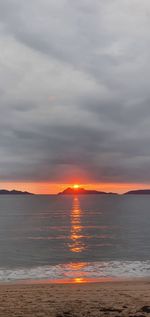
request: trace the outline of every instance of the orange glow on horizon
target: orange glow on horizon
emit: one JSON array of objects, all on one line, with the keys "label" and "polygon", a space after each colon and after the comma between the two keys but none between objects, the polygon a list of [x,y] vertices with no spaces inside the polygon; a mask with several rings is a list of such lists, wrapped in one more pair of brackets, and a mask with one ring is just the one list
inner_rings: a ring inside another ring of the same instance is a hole
[{"label": "orange glow on horizon", "polygon": [[[95,278],[77,277],[79,278],[72,278],[58,279],[54,280],[56,279],[36,280],[24,280],[23,284],[27,284],[31,285],[38,284],[84,284],[89,283],[113,283],[119,281],[123,281],[123,279],[107,277]],[[18,281],[17,284],[21,284],[22,282]]]},{"label": "orange glow on horizon", "polygon": [[[65,188],[70,187],[74,188],[74,185],[78,185],[79,184],[62,183],[58,183],[38,182],[25,182],[21,181],[23,182],[0,182],[0,189],[5,189],[10,190],[14,189],[24,191],[28,191],[37,194],[56,194],[59,192],[63,191]],[[124,193],[130,190],[143,189],[150,189],[150,184],[138,183],[92,183],[88,182],[90,183],[80,183],[79,188],[91,189],[91,190],[95,189],[96,190],[109,192]]]}]

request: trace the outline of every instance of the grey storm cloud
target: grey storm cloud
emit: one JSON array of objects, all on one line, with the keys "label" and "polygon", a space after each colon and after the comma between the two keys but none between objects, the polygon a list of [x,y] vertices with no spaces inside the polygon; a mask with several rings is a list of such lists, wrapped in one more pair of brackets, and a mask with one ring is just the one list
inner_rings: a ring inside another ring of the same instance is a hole
[{"label": "grey storm cloud", "polygon": [[149,38],[150,20],[150,2],[146,0],[106,0],[62,0],[58,1],[50,0],[0,0],[0,177],[1,181],[68,181],[75,177],[88,178],[94,182],[150,182],[150,90],[149,86],[150,76],[149,66],[150,46]]}]

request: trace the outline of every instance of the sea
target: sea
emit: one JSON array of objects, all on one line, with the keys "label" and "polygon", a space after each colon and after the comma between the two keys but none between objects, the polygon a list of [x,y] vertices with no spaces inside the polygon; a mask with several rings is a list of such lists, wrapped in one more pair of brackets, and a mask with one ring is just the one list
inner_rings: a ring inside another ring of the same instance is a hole
[{"label": "sea", "polygon": [[68,195],[0,195],[0,282],[35,281],[68,282],[66,281],[79,282],[96,280],[126,278],[150,277],[150,196],[146,195]]}]

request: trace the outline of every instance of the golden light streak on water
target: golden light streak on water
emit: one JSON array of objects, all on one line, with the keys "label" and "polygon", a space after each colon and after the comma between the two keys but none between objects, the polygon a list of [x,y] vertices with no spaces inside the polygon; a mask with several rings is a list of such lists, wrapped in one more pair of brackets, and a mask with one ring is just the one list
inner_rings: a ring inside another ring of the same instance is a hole
[{"label": "golden light streak on water", "polygon": [[70,251],[72,251],[74,253],[79,253],[85,250],[85,245],[82,240],[83,236],[82,229],[81,221],[81,217],[82,211],[80,207],[80,204],[78,196],[74,196],[73,201],[73,205],[71,213],[71,231],[70,238],[71,242],[69,245]]}]

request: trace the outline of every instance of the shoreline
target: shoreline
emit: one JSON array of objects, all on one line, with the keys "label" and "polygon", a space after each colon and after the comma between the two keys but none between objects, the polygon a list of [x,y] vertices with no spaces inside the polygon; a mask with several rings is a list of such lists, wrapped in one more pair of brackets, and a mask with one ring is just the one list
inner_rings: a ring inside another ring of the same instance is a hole
[{"label": "shoreline", "polygon": [[42,283],[34,284],[30,283],[0,284],[0,316],[7,317],[69,317],[80,316],[78,317],[108,316],[141,317],[148,316],[148,312],[150,312],[150,279],[130,280],[132,279],[124,281],[111,281],[87,283],[57,284],[40,284]]}]

